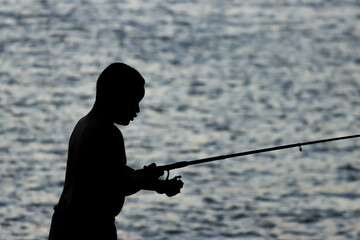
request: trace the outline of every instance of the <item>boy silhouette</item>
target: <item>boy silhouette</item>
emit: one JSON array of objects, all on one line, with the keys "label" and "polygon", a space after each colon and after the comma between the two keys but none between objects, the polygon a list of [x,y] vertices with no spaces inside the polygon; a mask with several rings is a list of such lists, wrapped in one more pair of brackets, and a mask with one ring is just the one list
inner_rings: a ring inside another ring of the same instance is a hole
[{"label": "boy silhouette", "polygon": [[54,208],[54,213],[52,219],[49,236],[50,240],[95,239],[104,240],[117,240],[116,228],[114,223],[116,215],[120,213],[126,196],[132,195],[141,190],[151,190],[161,194],[165,193],[168,196],[173,196],[179,193],[183,185],[182,181],[177,178],[170,180],[160,180],[159,178],[164,172],[157,169],[154,163],[140,170],[135,170],[127,166],[127,161],[125,152],[123,136],[114,123],[126,126],[135,118],[140,110],[139,104],[145,93],[144,87],[145,81],[138,71],[124,63],[113,63],[102,72],[97,80],[95,104],[89,113],[80,120],[75,127],[70,138],[64,188],[58,203]]}]

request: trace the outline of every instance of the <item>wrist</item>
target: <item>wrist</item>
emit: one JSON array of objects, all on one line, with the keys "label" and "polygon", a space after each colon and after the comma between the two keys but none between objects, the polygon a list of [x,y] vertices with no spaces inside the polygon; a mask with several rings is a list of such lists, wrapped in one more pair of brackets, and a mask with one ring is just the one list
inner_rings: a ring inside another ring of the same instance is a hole
[{"label": "wrist", "polygon": [[145,190],[157,191],[160,180],[158,179],[154,179],[150,180],[146,178],[145,178],[143,182],[143,184],[142,189]]}]

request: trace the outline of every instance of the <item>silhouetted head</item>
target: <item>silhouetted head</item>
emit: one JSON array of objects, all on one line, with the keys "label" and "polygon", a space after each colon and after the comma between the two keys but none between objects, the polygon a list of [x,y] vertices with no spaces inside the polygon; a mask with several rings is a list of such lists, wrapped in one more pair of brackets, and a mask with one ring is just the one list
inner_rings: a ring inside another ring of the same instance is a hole
[{"label": "silhouetted head", "polygon": [[130,121],[136,117],[136,113],[140,112],[139,104],[145,93],[144,87],[145,81],[138,71],[128,65],[121,63],[112,63],[101,73],[97,81],[96,92],[96,104],[97,108],[101,108],[101,112],[112,121],[121,125],[128,125]]}]

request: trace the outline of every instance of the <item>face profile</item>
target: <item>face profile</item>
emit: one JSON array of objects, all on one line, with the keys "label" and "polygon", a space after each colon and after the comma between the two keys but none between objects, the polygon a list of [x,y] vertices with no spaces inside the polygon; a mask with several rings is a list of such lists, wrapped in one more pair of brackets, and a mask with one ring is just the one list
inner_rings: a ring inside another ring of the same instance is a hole
[{"label": "face profile", "polygon": [[145,95],[145,91],[144,87],[145,81],[138,71],[122,63],[113,63],[104,70],[100,75],[97,82],[97,88],[96,101],[94,107],[97,111],[102,113],[103,116],[108,118],[111,121],[117,124],[126,126],[135,118],[140,111],[139,103]]},{"label": "face profile", "polygon": [[125,126],[127,125],[137,117],[137,115],[140,111],[140,102],[143,98],[145,94],[145,91],[143,86],[139,86],[135,88],[134,89],[134,90],[131,95],[132,96],[126,96],[126,99],[121,101],[122,100],[116,100],[112,103],[114,104],[113,111],[113,119],[114,123]]}]

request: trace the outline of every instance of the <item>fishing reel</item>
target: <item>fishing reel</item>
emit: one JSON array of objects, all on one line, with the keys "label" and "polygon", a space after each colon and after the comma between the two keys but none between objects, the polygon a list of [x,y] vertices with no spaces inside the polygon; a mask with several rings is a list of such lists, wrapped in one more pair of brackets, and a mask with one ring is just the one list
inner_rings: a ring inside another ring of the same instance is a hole
[{"label": "fishing reel", "polygon": [[183,187],[184,183],[180,180],[181,178],[181,176],[175,176],[175,177],[171,179],[167,178],[170,177],[168,175],[166,179],[160,182],[159,183],[156,191],[161,194],[165,194],[169,197],[171,197],[177,195],[179,192],[180,194],[180,189]]},{"label": "fishing reel", "polygon": [[166,170],[166,172],[167,176],[166,176],[165,180],[169,180],[170,172],[170,170]]},{"label": "fishing reel", "polygon": [[[161,194],[165,194],[169,197],[171,197],[176,195],[181,192],[180,191],[184,184],[181,180],[181,176],[175,176],[174,178],[170,179],[170,170],[172,169],[164,169],[160,167],[158,167],[153,163],[148,166],[144,166],[143,169],[137,170],[140,173],[144,174],[149,174],[153,179],[157,179],[159,180],[154,182],[156,182],[155,188],[157,193]],[[157,178],[161,177],[164,174],[165,170],[167,173],[167,177],[163,180]]]}]

